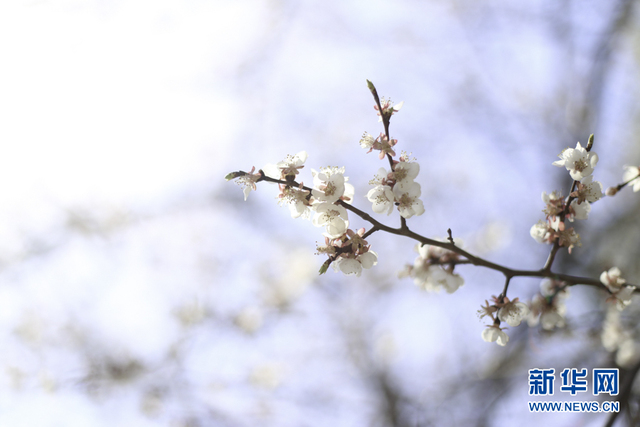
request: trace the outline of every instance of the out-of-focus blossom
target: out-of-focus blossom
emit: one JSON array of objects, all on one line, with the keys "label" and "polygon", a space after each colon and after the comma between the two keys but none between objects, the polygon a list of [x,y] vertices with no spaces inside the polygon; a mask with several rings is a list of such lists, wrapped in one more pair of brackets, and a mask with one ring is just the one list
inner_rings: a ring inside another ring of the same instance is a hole
[{"label": "out-of-focus blossom", "polygon": [[625,171],[623,174],[623,182],[631,181],[627,184],[632,186],[634,192],[640,191],[640,167],[634,166],[624,166]]},{"label": "out-of-focus blossom", "polygon": [[499,320],[506,323],[510,326],[514,327],[518,326],[521,322],[529,313],[529,308],[525,303],[517,301],[517,297],[516,299],[507,303],[502,307],[498,310],[498,316]]},{"label": "out-of-focus blossom", "polygon": [[600,276],[600,281],[612,292],[618,292],[621,288],[626,282],[626,280],[620,277],[622,273],[618,267],[613,267],[607,271],[602,272]]},{"label": "out-of-focus blossom", "polygon": [[495,325],[491,325],[482,331],[482,337],[484,341],[489,342],[495,342],[501,346],[505,346],[509,340],[508,335],[501,329]]},{"label": "out-of-focus blossom", "polygon": [[540,221],[533,225],[530,230],[530,235],[536,242],[541,243],[552,243],[552,234],[549,226],[546,222]]}]

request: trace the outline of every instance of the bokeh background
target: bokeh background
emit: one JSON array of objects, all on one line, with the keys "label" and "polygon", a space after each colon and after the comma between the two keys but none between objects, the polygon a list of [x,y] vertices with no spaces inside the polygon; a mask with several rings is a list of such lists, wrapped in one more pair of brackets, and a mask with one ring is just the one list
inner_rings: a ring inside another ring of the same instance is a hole
[{"label": "bokeh background", "polygon": [[[639,165],[639,108],[640,20],[637,1],[540,0],[527,2],[484,0],[317,1],[129,0],[7,0],[0,9],[0,426],[452,426],[537,425],[592,426],[614,421],[606,414],[529,414],[528,368],[615,367],[616,355],[600,344],[606,296],[593,288],[575,287],[568,302],[567,327],[554,333],[522,325],[507,331],[512,341],[505,348],[481,341],[485,321],[475,315],[483,302],[503,289],[502,275],[469,265],[456,268],[467,283],[454,295],[426,293],[396,273],[416,257],[411,240],[377,233],[368,240],[379,256],[378,265],[358,278],[316,273],[324,259],[313,254],[322,231],[277,204],[277,187],[263,183],[245,202],[240,188],[222,179],[228,172],[262,167],[305,149],[309,155],[301,180],[311,183],[310,168],[342,165],[356,189],[355,204],[369,213],[368,182],[384,163],[357,144],[364,130],[376,136],[381,130],[364,79],[374,81],[380,94],[405,103],[390,125],[398,146],[418,159],[425,214],[409,221],[410,227],[428,237],[445,237],[448,227],[474,253],[511,267],[535,269],[543,266],[549,248],[532,241],[528,229],[542,217],[541,191],[569,190],[568,173],[551,165],[559,152],[594,133],[600,161],[594,175],[606,187],[620,183],[624,165]],[[584,246],[556,260],[556,270],[592,277],[615,265],[631,283],[639,283],[639,196],[627,190],[594,205],[589,220],[577,225]],[[528,301],[538,290],[539,280],[518,278],[508,294]],[[639,406],[635,389],[629,388],[627,408],[616,425],[632,424]],[[625,312],[622,323],[637,324],[633,307]],[[638,369],[630,368],[621,366],[621,375],[630,382]],[[400,222],[395,214],[380,219],[393,226]],[[554,400],[572,400],[568,395],[556,394]],[[368,225],[351,217],[355,227]]]}]

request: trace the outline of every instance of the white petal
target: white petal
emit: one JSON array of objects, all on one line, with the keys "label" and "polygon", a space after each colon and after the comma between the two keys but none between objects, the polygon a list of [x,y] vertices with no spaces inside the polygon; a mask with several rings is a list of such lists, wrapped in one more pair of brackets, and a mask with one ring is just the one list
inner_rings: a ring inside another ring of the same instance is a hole
[{"label": "white petal", "polygon": [[415,215],[419,216],[423,214],[425,211],[425,209],[423,203],[420,199],[416,199],[413,204],[412,207],[414,211]]},{"label": "white petal", "polygon": [[487,342],[494,342],[497,338],[497,329],[493,327],[488,327],[483,330],[481,335],[482,335],[483,340]]},{"label": "white petal", "polygon": [[368,269],[377,264],[377,255],[374,251],[370,251],[363,254],[358,257],[358,260],[361,264],[363,268]]},{"label": "white petal", "polygon": [[274,179],[280,179],[281,177],[281,170],[274,164],[266,164],[262,169],[266,176],[267,176]]},{"label": "white petal", "polygon": [[305,162],[307,160],[308,156],[307,152],[306,151],[302,151],[298,153],[297,153],[294,158],[295,159],[300,161],[300,164]]},{"label": "white petal", "polygon": [[501,346],[505,346],[508,343],[509,339],[508,335],[503,331],[499,331],[499,334],[497,340],[497,344]]},{"label": "white petal", "polygon": [[342,272],[346,275],[356,275],[358,278],[361,274],[362,270],[362,264],[355,259],[349,258],[341,258],[339,261],[339,267]]}]

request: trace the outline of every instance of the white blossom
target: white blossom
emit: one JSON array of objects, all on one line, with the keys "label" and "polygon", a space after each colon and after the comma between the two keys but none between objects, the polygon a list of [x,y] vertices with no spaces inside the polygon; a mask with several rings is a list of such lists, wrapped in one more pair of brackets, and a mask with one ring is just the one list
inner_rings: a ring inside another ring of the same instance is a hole
[{"label": "white blossom", "polygon": [[276,165],[271,163],[265,165],[262,169],[262,170],[266,176],[274,179],[278,179],[278,180],[282,178],[282,172],[280,168]]},{"label": "white blossom", "polygon": [[464,285],[464,279],[460,275],[443,270],[440,270],[445,273],[442,277],[442,275],[438,278],[436,278],[437,283],[448,293],[452,293]]},{"label": "white blossom", "polygon": [[[452,293],[464,285],[464,279],[457,274],[453,273],[453,267],[449,263],[453,263],[459,259],[459,255],[452,251],[437,246],[417,244],[414,249],[420,254],[415,260],[413,266],[408,266],[406,270],[407,275],[409,275],[413,278],[416,285],[427,291],[434,291],[438,292],[443,289],[448,293]],[[455,246],[462,247],[463,243],[461,239],[454,239]],[[441,241],[445,241],[445,239],[437,239]]]},{"label": "white blossom", "polygon": [[367,193],[367,197],[369,201],[373,203],[372,207],[374,212],[379,213],[383,213],[386,211],[386,215],[390,215],[393,210],[394,204],[394,194],[390,187],[386,185],[378,185],[372,189]]},{"label": "white blossom", "polygon": [[418,257],[416,260],[411,274],[414,279],[414,283],[421,288],[430,292],[437,292],[443,289],[448,293],[452,293],[464,285],[464,279],[457,274],[449,272],[437,265],[429,265],[426,259]]},{"label": "white blossom", "polygon": [[347,212],[345,208],[339,205],[328,203],[321,203],[314,206],[316,213],[313,219],[313,224],[318,227],[326,226],[326,232],[322,234],[331,239],[335,239],[345,234],[349,224]]},{"label": "white blossom", "polygon": [[420,167],[417,162],[412,162],[400,161],[395,165],[394,170],[394,176],[396,180],[396,185],[405,186],[410,185],[419,173]]},{"label": "white blossom", "polygon": [[628,338],[620,344],[618,350],[616,354],[615,360],[617,365],[624,368],[630,368],[635,365],[640,359],[640,345],[633,338]]},{"label": "white blossom", "polygon": [[[344,183],[344,192],[341,198],[343,201],[349,204],[352,204],[354,195],[355,193],[355,187],[347,182]],[[349,178],[345,178],[345,182],[348,179]]]},{"label": "white blossom", "polygon": [[[530,305],[530,310],[527,321],[530,327],[533,327],[540,323],[543,329],[547,330],[551,330],[557,327],[560,328],[565,326],[565,321],[564,316],[566,312],[566,307],[563,302],[563,297],[567,295],[564,290],[559,292],[553,299],[547,298],[555,293],[555,291],[562,283],[557,281],[546,286],[543,285],[550,282],[542,281],[541,286],[544,293],[535,295]],[[543,294],[548,294],[548,296],[543,296]]]},{"label": "white blossom", "polygon": [[366,132],[365,132],[362,137],[360,141],[360,144],[362,148],[369,149],[371,150],[374,146],[376,139],[372,136]]},{"label": "white blossom", "polygon": [[281,177],[277,177],[280,179],[286,179],[287,176],[294,177],[299,173],[299,169],[303,168],[308,155],[306,151],[302,151],[294,155],[287,155],[287,157],[276,165],[281,172]]},{"label": "white blossom", "polygon": [[539,223],[534,224],[530,230],[530,235],[536,242],[541,243],[550,243],[550,239],[551,235],[548,224],[542,221],[537,222]]},{"label": "white blossom", "polygon": [[559,281],[554,280],[549,278],[544,278],[540,284],[540,291],[542,295],[546,297],[555,296],[555,298],[565,298],[569,296],[569,287],[565,286],[565,282]]},{"label": "white blossom", "polygon": [[576,233],[574,228],[570,228],[568,229],[564,229],[557,232],[558,242],[560,245],[568,248],[568,251],[570,254],[574,246],[581,246],[580,234]]},{"label": "white blossom", "polygon": [[593,181],[593,176],[586,176],[581,182],[578,186],[578,190],[575,192],[579,200],[585,200],[590,203],[596,202],[603,197],[603,187],[601,183],[597,181]]},{"label": "white blossom", "polygon": [[415,215],[420,216],[425,210],[423,204],[419,197],[421,194],[420,184],[414,182],[409,186],[404,187],[397,185],[394,187],[393,192],[395,197],[395,201],[399,204],[398,209],[402,217],[409,218]]},{"label": "white blossom", "polygon": [[312,170],[314,185],[312,192],[313,197],[320,201],[325,202],[333,203],[340,199],[344,195],[346,187],[345,182],[349,179],[344,176],[345,168],[331,167],[324,168],[319,172]]},{"label": "white blossom", "polygon": [[620,311],[611,307],[607,311],[603,323],[601,337],[602,345],[606,350],[611,352],[616,350],[629,334],[624,332],[620,320]]},{"label": "white blossom", "polygon": [[553,162],[553,165],[561,167],[564,166],[569,171],[571,178],[577,181],[581,181],[592,173],[598,161],[598,157],[596,153],[588,152],[584,149],[578,141],[575,149],[569,148],[565,149],[559,156],[561,160]]},{"label": "white blossom", "polygon": [[550,194],[545,191],[542,192],[541,198],[544,203],[548,205],[551,204],[558,204],[562,202],[563,198],[562,194],[557,191],[554,191],[550,193]]},{"label": "white blossom", "polygon": [[377,254],[371,250],[353,258],[347,258],[341,257],[334,261],[332,265],[335,271],[340,271],[347,275],[354,275],[358,277],[360,276],[363,268],[368,269],[377,264]]},{"label": "white blossom", "polygon": [[373,252],[375,251],[368,251],[356,257],[356,258],[361,264],[363,268],[368,269],[377,264],[377,253]]},{"label": "white blossom", "polygon": [[552,330],[555,328],[561,328],[565,326],[565,320],[563,316],[566,310],[566,306],[562,305],[553,310],[547,311],[541,314],[540,318],[540,322],[543,329],[548,330]]},{"label": "white blossom", "polygon": [[583,220],[587,219],[591,209],[590,205],[586,200],[579,204],[577,200],[573,200],[569,207],[572,209],[572,214],[566,217],[571,221],[575,219]]},{"label": "white blossom", "polygon": [[255,191],[257,190],[256,183],[261,177],[261,173],[254,173],[256,167],[252,167],[251,171],[244,175],[239,177],[236,182],[243,188],[244,200],[246,201],[251,190]]},{"label": "white blossom", "polygon": [[498,313],[498,317],[501,321],[506,323],[510,326],[514,327],[519,325],[524,318],[529,314],[529,308],[525,303],[516,301],[509,302],[499,309]]},{"label": "white blossom", "polygon": [[302,200],[293,200],[289,203],[289,207],[292,218],[297,218],[301,217],[307,219],[309,218],[310,214],[310,209],[306,202]]},{"label": "white blossom", "polygon": [[635,166],[624,166],[625,171],[623,175],[623,182],[630,181],[629,185],[632,185],[634,193],[640,191],[640,168]]},{"label": "white blossom", "polygon": [[292,218],[296,218],[301,217],[306,218],[310,218],[310,203],[307,197],[309,192],[300,188],[286,186],[282,186],[281,193],[279,196],[281,204],[286,202],[289,206]]},{"label": "white blossom", "polygon": [[627,306],[631,303],[631,299],[636,288],[635,286],[623,286],[620,290],[614,293],[611,298],[615,299],[616,306],[619,311],[621,311]]},{"label": "white blossom", "polygon": [[384,185],[388,185],[389,180],[389,176],[394,176],[388,172],[385,168],[379,168],[373,180],[369,181],[369,184],[373,186]]},{"label": "white blossom", "polygon": [[613,267],[607,271],[601,273],[600,280],[611,292],[618,292],[624,284],[627,281],[619,276],[622,274],[618,267]]},{"label": "white blossom", "polygon": [[554,217],[549,219],[548,221],[549,227],[553,230],[557,232],[564,228],[564,223],[559,216],[558,217]]},{"label": "white blossom", "polygon": [[[395,105],[393,103],[390,99],[386,99],[383,97],[381,101],[382,113],[390,116],[397,112],[402,108],[404,101],[401,102]],[[379,121],[382,121],[382,116],[377,105],[373,107],[378,111],[377,115],[380,116]]]},{"label": "white blossom", "polygon": [[482,331],[482,337],[485,342],[497,342],[497,344],[501,346],[505,346],[509,340],[509,338],[507,334],[497,326],[491,325]]}]

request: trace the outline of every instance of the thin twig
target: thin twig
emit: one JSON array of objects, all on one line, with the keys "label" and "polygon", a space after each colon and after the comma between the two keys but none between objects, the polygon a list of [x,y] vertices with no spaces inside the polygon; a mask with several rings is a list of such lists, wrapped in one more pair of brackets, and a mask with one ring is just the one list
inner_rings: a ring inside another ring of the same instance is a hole
[{"label": "thin twig", "polygon": [[[372,224],[373,227],[365,234],[367,237],[377,231],[383,231],[395,235],[404,236],[412,239],[424,245],[429,245],[439,247],[456,253],[466,258],[470,264],[487,268],[500,272],[507,277],[532,277],[549,278],[566,282],[569,285],[586,285],[598,287],[610,293],[610,291],[597,279],[571,275],[552,272],[550,268],[537,270],[530,270],[516,269],[504,266],[474,255],[450,242],[445,242],[425,237],[409,229],[397,228],[390,227],[380,222],[365,212],[354,206],[347,203],[342,200],[338,200],[337,203],[366,221]],[[295,181],[286,181],[272,178],[263,174],[259,181],[264,181],[291,186],[302,189],[306,191],[311,191],[311,188],[301,185]],[[627,286],[637,286],[628,282]],[[237,172],[241,176],[247,173]]]}]

